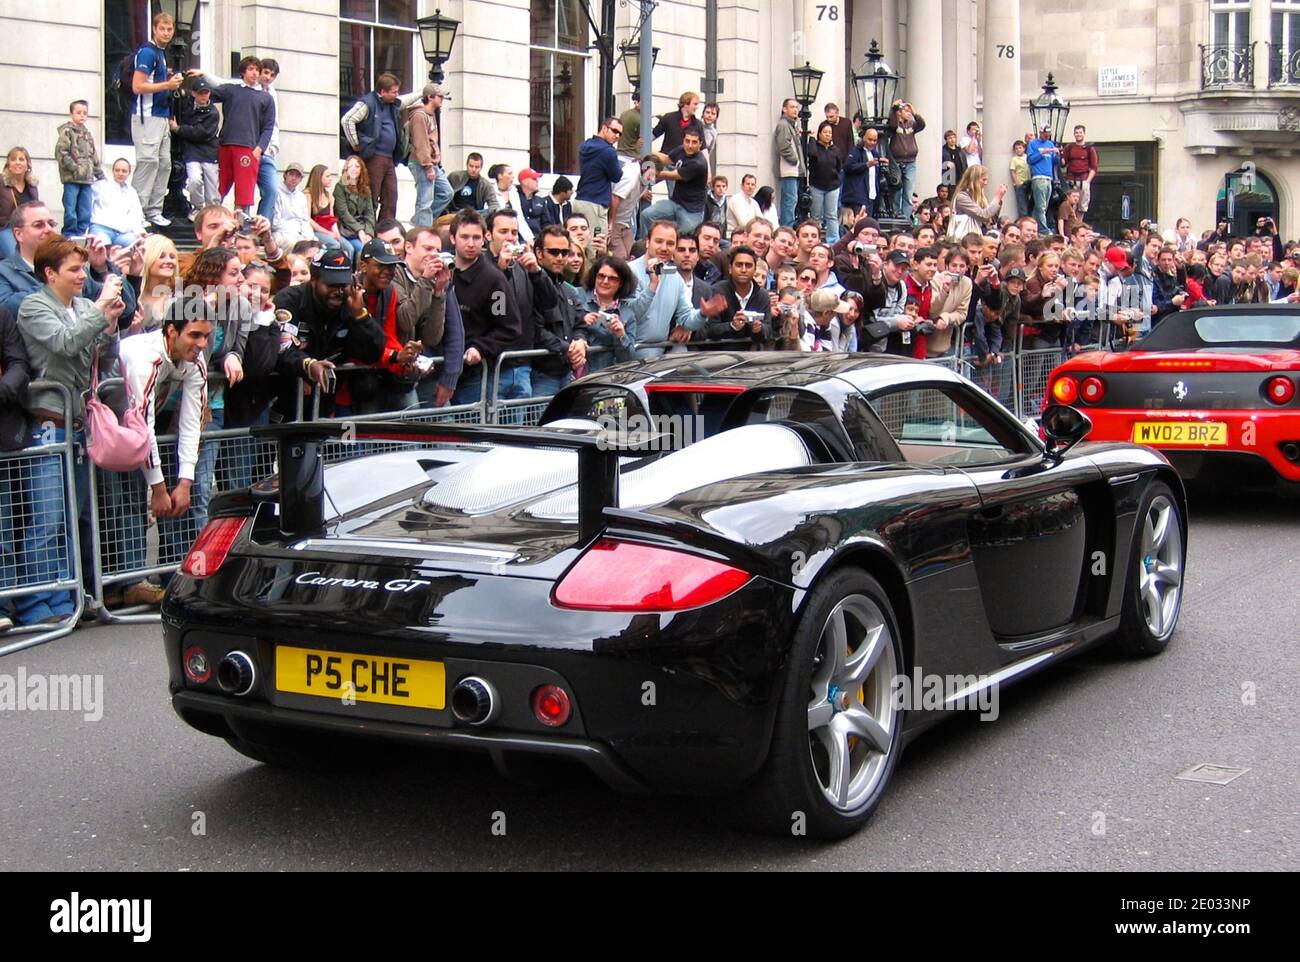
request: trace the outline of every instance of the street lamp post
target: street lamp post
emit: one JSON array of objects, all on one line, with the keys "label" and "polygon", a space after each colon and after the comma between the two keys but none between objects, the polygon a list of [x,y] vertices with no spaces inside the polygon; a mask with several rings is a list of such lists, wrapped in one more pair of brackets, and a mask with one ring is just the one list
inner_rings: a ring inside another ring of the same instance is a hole
[{"label": "street lamp post", "polygon": [[199,0],[159,0],[159,12],[171,15],[176,27],[170,47],[170,55],[173,69],[183,73],[191,64],[189,49],[192,39],[191,34],[198,11]]},{"label": "street lamp post", "polygon": [[794,98],[800,106],[799,119],[801,132],[799,149],[805,155],[804,172],[800,179],[798,207],[796,218],[800,222],[808,217],[811,207],[810,183],[808,178],[806,161],[809,129],[808,125],[812,115],[810,108],[817,97],[824,71],[812,67],[806,60],[802,67],[790,68],[794,89]]},{"label": "street lamp post", "polygon": [[431,82],[442,83],[444,79],[443,64],[450,59],[456,35],[460,22],[442,15],[439,8],[431,15],[416,20],[424,55],[430,66],[429,78]]},{"label": "street lamp post", "polygon": [[[852,77],[852,82],[858,110],[862,117],[863,129],[875,129],[879,135],[879,147],[887,148],[889,138],[887,124],[901,78],[885,60],[877,42],[873,39],[864,60]],[[906,229],[910,224],[910,218],[889,216],[878,218],[885,227],[893,229]],[[878,193],[883,197],[886,191],[883,170],[877,174]],[[895,201],[891,200],[888,210],[893,208]]]},{"label": "street lamp post", "polygon": [[1036,136],[1040,132],[1044,124],[1052,131],[1054,143],[1060,144],[1064,142],[1066,126],[1071,107],[1069,103],[1059,96],[1053,75],[1049,73],[1040,95],[1030,102],[1029,107],[1033,132]]},{"label": "street lamp post", "polygon": [[[633,95],[637,95],[640,89],[641,73],[641,61],[640,40],[633,42],[623,42],[620,46],[620,51],[625,70]],[[651,47],[651,67],[656,63],[659,52],[659,47]]]}]

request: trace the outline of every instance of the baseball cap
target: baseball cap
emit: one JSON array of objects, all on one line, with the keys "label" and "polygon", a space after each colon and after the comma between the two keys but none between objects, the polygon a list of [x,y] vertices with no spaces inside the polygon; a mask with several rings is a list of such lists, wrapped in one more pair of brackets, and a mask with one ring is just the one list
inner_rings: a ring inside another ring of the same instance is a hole
[{"label": "baseball cap", "polygon": [[452,99],[449,87],[443,84],[429,83],[423,89],[423,98],[431,98],[437,96],[441,96],[446,100]]},{"label": "baseball cap", "polygon": [[521,182],[528,179],[540,180],[541,174],[535,170],[527,168],[519,172],[518,178]]},{"label": "baseball cap", "polygon": [[1052,128],[1050,123],[1045,122],[1040,125],[1040,132],[1044,131],[1051,132]]},{"label": "baseball cap", "polygon": [[306,172],[303,166],[296,162],[291,162],[284,168],[284,173],[295,171],[301,175],[305,176]]},{"label": "baseball cap", "polygon": [[360,254],[361,260],[371,260],[384,265],[395,265],[401,262],[401,258],[395,253],[388,242],[378,238],[374,238],[365,245]]},{"label": "baseball cap", "polygon": [[1105,253],[1105,261],[1113,267],[1120,268],[1127,266],[1129,262],[1128,253],[1121,247],[1117,245],[1113,245],[1108,247]]},{"label": "baseball cap", "polygon": [[350,284],[353,279],[353,263],[350,250],[335,248],[328,248],[319,252],[311,264],[312,273],[328,284],[333,285]]},{"label": "baseball cap", "polygon": [[198,76],[190,79],[190,88],[191,92],[211,91],[212,88],[209,82],[202,76]]},{"label": "baseball cap", "polygon": [[816,290],[809,297],[809,309],[814,312],[821,312],[833,310],[837,313],[846,313],[849,309],[849,304],[841,300],[834,292],[827,290]]},{"label": "baseball cap", "polygon": [[896,265],[902,265],[909,264],[911,259],[909,255],[904,251],[900,250],[896,250],[891,252],[886,256],[885,260]]},{"label": "baseball cap", "polygon": [[1017,267],[1009,270],[1003,279],[1004,282],[1008,282],[1014,280],[1025,282],[1027,279],[1026,275],[1023,269]]}]

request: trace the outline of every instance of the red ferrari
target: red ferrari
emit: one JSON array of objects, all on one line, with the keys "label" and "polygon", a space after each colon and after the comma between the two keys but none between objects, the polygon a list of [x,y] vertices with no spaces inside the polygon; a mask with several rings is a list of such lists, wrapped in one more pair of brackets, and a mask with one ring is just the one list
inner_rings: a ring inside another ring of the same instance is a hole
[{"label": "red ferrari", "polygon": [[1092,352],[1075,356],[1052,371],[1043,402],[1072,405],[1085,412],[1094,424],[1088,439],[1096,441],[1130,441],[1160,449],[1189,481],[1223,468],[1236,483],[1277,482],[1284,487],[1300,487],[1300,308],[1260,305],[1199,308],[1171,315],[1122,353]]}]

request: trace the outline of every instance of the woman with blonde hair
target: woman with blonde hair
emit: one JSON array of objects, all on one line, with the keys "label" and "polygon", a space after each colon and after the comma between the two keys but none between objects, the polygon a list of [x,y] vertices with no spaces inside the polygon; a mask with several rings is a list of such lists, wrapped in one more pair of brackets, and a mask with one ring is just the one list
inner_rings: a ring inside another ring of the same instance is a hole
[{"label": "woman with blonde hair", "polygon": [[978,163],[967,168],[957,186],[953,206],[953,215],[947,231],[948,235],[960,239],[971,233],[982,234],[987,227],[996,224],[1006,192],[1006,186],[1000,184],[995,192],[993,200],[989,201],[985,193],[989,179],[988,169]]},{"label": "woman with blonde hair", "polygon": [[154,331],[162,327],[171,303],[177,292],[177,286],[180,276],[178,250],[169,238],[160,234],[150,234],[144,242],[140,295],[138,299],[140,319],[138,328],[134,322],[129,331],[124,331],[123,335]]},{"label": "woman with blonde hair", "polygon": [[24,147],[14,146],[8,153],[4,167],[0,174],[0,259],[10,257],[17,248],[17,243],[8,225],[16,208],[27,202],[39,201],[38,182],[32,167],[30,155]]}]

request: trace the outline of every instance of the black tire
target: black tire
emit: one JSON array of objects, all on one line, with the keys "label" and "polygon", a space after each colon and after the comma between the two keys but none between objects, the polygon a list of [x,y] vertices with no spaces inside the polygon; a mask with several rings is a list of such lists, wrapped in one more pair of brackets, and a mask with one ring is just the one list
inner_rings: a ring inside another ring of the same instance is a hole
[{"label": "black tire", "polygon": [[[851,785],[859,785],[859,794],[846,793],[846,804],[833,803],[822,783],[831,770],[830,750],[818,734],[834,739],[831,723],[813,730],[812,716],[821,698],[814,693],[815,673],[821,674],[824,633],[838,607],[852,603],[851,611],[871,609],[879,614],[888,638],[882,636],[876,665],[846,709],[832,712],[831,717],[863,709],[874,715],[881,683],[890,693],[894,675],[904,671],[898,623],[885,590],[865,571],[858,568],[843,568],[829,574],[813,589],[793,640],[769,754],[763,769],[735,800],[735,808],[749,826],[763,832],[828,839],[842,838],[859,830],[873,814],[883,796],[902,749],[901,733],[906,712],[890,707],[885,751],[876,751],[865,737],[849,736],[846,756]],[[851,653],[858,656],[866,650],[862,640]],[[852,691],[831,688],[841,699]]]},{"label": "black tire", "polygon": [[[1181,607],[1183,575],[1186,545],[1186,526],[1182,508],[1172,489],[1164,481],[1152,481],[1144,494],[1135,523],[1119,629],[1111,642],[1117,651],[1130,656],[1147,657],[1164,652],[1175,630]],[[1169,512],[1167,538],[1176,538],[1176,564],[1178,581],[1172,603],[1161,602],[1162,614],[1159,630],[1153,627],[1151,613],[1154,607],[1144,587],[1150,577],[1157,581],[1157,596],[1163,579],[1169,577],[1168,569],[1159,564],[1159,551],[1151,553],[1145,543],[1148,520],[1165,506]],[[1156,569],[1149,567],[1152,561],[1156,561]]]}]

